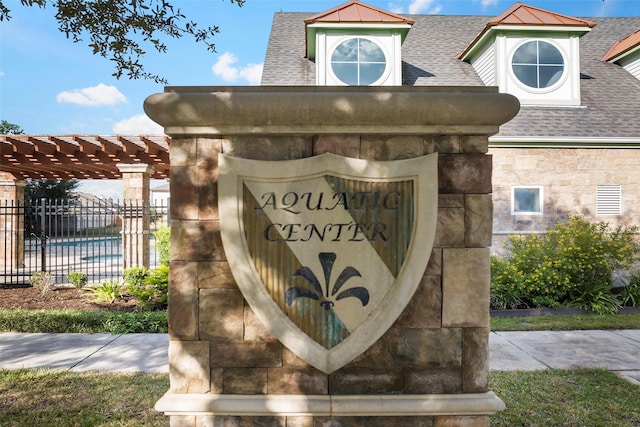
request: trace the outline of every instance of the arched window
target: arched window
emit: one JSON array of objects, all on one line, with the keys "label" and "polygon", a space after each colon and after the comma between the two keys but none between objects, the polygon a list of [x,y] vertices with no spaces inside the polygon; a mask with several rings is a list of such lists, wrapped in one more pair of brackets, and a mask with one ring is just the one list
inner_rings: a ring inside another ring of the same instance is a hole
[{"label": "arched window", "polygon": [[372,84],[381,78],[386,68],[387,64],[386,58],[383,50],[374,42],[365,38],[351,38],[339,44],[332,53],[331,60],[332,71],[339,80],[348,85],[368,85]]},{"label": "arched window", "polygon": [[548,42],[540,40],[525,42],[515,50],[512,60],[512,69],[514,74],[519,81],[530,88],[541,89],[550,87],[557,83],[561,78],[565,69],[563,56],[559,50],[552,44]]}]

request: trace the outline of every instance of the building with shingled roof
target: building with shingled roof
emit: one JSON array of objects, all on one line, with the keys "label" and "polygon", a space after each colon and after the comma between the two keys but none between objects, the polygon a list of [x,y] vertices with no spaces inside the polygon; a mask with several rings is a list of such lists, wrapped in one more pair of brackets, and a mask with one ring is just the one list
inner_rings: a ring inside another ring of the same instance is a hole
[{"label": "building with shingled roof", "polygon": [[520,100],[521,112],[489,139],[489,152],[493,158],[494,251],[508,234],[542,233],[556,222],[576,214],[615,225],[640,225],[640,87],[640,17],[604,18],[571,17],[517,2],[498,16],[397,15],[353,0],[316,14],[279,12],[274,15],[262,76],[262,85],[325,85],[496,86],[500,92],[512,94]]}]

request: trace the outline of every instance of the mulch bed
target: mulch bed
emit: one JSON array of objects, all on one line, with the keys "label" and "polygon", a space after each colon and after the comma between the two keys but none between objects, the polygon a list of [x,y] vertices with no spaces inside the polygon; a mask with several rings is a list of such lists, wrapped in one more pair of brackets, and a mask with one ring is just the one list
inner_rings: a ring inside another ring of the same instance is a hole
[{"label": "mulch bed", "polygon": [[112,304],[103,302],[96,302],[93,294],[89,288],[79,289],[68,286],[55,286],[43,294],[41,290],[31,287],[0,287],[0,309],[19,309],[36,310],[43,309],[52,310],[73,309],[89,311],[133,311],[135,308],[135,301],[131,298],[121,298],[117,300]]}]

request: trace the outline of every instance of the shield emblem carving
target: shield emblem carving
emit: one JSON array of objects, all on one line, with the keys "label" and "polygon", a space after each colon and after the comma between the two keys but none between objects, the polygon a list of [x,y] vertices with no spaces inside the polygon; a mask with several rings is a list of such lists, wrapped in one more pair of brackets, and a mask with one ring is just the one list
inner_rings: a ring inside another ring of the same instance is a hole
[{"label": "shield emblem carving", "polygon": [[234,277],[241,291],[255,313],[279,340],[299,357],[325,373],[331,373],[353,360],[383,335],[403,311],[420,283],[431,253],[437,220],[437,154],[412,159],[393,161],[369,161],[325,154],[310,158],[282,161],[258,161],[219,155],[219,212],[223,245]]}]

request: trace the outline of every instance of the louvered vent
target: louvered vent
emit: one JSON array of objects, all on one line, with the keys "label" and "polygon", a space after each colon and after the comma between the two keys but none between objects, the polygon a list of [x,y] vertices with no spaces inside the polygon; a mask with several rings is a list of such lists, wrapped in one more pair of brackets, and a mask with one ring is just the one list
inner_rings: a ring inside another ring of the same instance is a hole
[{"label": "louvered vent", "polygon": [[621,215],[621,185],[597,185],[596,192],[596,215]]}]

